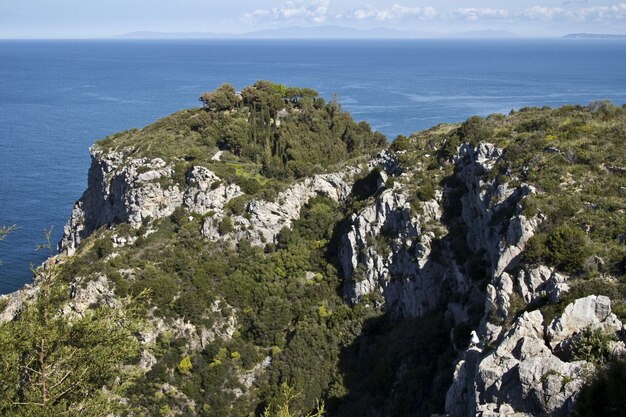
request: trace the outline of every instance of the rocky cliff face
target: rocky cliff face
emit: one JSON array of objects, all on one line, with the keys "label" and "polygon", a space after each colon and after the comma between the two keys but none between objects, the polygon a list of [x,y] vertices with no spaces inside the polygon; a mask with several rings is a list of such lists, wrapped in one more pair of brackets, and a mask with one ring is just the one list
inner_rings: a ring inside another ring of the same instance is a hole
[{"label": "rocky cliff face", "polygon": [[[592,365],[567,355],[568,348],[585,328],[599,328],[618,336],[612,348],[623,351],[623,325],[612,312],[609,298],[592,296],[573,301],[563,313],[547,324],[539,311],[526,312],[515,318],[511,307],[513,298],[521,298],[526,305],[545,298],[555,301],[569,290],[568,277],[546,266],[519,268],[519,256],[543,219],[541,213],[530,218],[521,213],[523,200],[537,191],[521,180],[514,186],[498,177],[486,176],[504,155],[502,149],[485,143],[474,146],[466,143],[459,147],[453,159],[453,173],[443,179],[432,199],[411,205],[410,172],[402,172],[392,153],[386,152],[368,163],[369,170],[380,166],[374,196],[350,215],[341,234],[338,257],[345,298],[353,304],[372,294],[382,295],[386,310],[399,317],[421,317],[441,308],[454,324],[475,323],[480,342],[458,352],[458,360],[445,403],[445,412],[451,416],[544,415],[565,416],[570,413],[574,399]],[[225,182],[207,167],[196,166],[187,173],[184,185],[173,183],[174,169],[160,159],[125,159],[115,152],[106,154],[94,147],[87,191],[75,205],[59,246],[70,255],[81,241],[103,225],[127,223],[136,228],[145,222],[170,215],[178,206],[203,216],[202,233],[207,240],[247,240],[256,245],[274,241],[280,230],[299,218],[301,209],[313,196],[322,195],[340,203],[350,197],[357,168],[346,168],[342,172],[317,175],[289,186],[272,201],[253,198],[246,202],[243,215],[231,215],[225,204],[244,193],[238,185]],[[107,287],[96,283],[74,300],[65,313],[79,314],[84,303],[107,296]],[[214,335],[202,334],[191,337],[199,347]],[[232,224],[232,230],[220,231],[220,224],[228,216]],[[389,177],[395,177],[395,185],[384,184]],[[230,336],[234,328],[231,322],[226,333]]]},{"label": "rocky cliff face", "polygon": [[79,201],[75,203],[69,220],[64,229],[64,234],[59,246],[60,250],[69,254],[74,253],[81,240],[90,235],[101,226],[125,223],[137,228],[146,219],[156,219],[170,214],[183,203],[183,193],[178,185],[161,186],[159,179],[170,179],[174,171],[161,159],[133,159],[125,158],[122,153],[114,152],[106,153],[96,147],[90,149],[92,161],[88,176],[88,187]]},{"label": "rocky cliff face", "polygon": [[[272,242],[282,228],[290,226],[291,222],[299,217],[300,211],[311,197],[322,195],[340,202],[350,194],[352,177],[360,170],[352,167],[337,173],[317,175],[294,184],[278,194],[275,201],[252,199],[246,203],[244,215],[231,215],[224,208],[231,199],[245,195],[238,185],[226,182],[206,167],[196,166],[187,172],[184,184],[173,184],[174,168],[158,158],[150,160],[146,158],[134,159],[117,152],[106,153],[94,146],[91,150],[92,162],[88,177],[88,188],[80,199],[75,203],[59,246],[60,250],[68,254],[73,254],[81,240],[90,235],[101,226],[127,223],[136,228],[147,222],[171,215],[177,207],[183,207],[192,212],[202,215],[211,214],[205,221],[202,228],[203,235],[209,240],[230,239],[234,240],[245,239],[256,245]],[[218,224],[227,216],[232,220],[234,230],[225,237],[218,231]],[[369,163],[370,167],[380,164],[390,164],[387,154],[383,153],[376,160]]]}]

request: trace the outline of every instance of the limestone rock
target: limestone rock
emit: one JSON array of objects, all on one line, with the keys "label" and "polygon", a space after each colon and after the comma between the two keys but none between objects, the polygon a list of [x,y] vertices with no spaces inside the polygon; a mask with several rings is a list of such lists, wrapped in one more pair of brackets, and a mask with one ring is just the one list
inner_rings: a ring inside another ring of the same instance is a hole
[{"label": "limestone rock", "polygon": [[116,297],[105,275],[100,275],[85,282],[85,279],[78,279],[70,285],[70,301],[61,309],[61,315],[70,318],[77,316],[82,317],[87,310],[96,306],[120,307],[121,303]]},{"label": "limestone rock", "polygon": [[204,214],[211,210],[222,210],[225,204],[233,198],[243,194],[240,187],[235,184],[224,184],[219,177],[207,168],[200,166],[194,166],[188,174],[187,180],[188,186],[184,194],[184,205],[192,211],[200,214]]},{"label": "limestone rock", "polygon": [[19,290],[8,294],[0,295],[0,302],[6,302],[3,309],[0,312],[0,324],[12,321],[18,318],[20,313],[24,307],[25,303],[30,303],[35,299],[40,289],[37,285],[26,284]]},{"label": "limestone rock", "polygon": [[605,296],[600,296],[592,295],[587,297],[576,300],[567,306],[561,316],[553,320],[548,329],[548,336],[550,340],[550,344],[554,348],[566,339],[588,327],[595,328],[600,328],[606,331],[621,332],[624,326],[611,311],[611,302],[609,298]]},{"label": "limestone rock", "polygon": [[568,278],[565,276],[556,272],[555,270],[544,265],[541,265],[535,268],[520,271],[518,278],[519,287],[522,297],[526,303],[530,303],[541,297],[547,296],[551,302],[555,303],[562,293],[569,291],[569,286],[567,283]]},{"label": "limestone rock", "polygon": [[584,362],[564,362],[557,358],[545,344],[543,338],[543,318],[539,310],[522,315],[496,348],[479,362],[475,379],[478,409],[486,409],[490,403],[499,406],[505,405],[516,412],[534,415],[567,416],[571,409],[575,396],[583,382]]},{"label": "limestone rock", "polygon": [[[343,172],[317,175],[299,182],[278,194],[276,201],[252,200],[247,204],[245,215],[237,216],[232,216],[232,222],[235,230],[226,237],[221,236],[218,229],[219,224],[226,214],[218,209],[213,217],[205,220],[202,227],[202,232],[205,237],[210,240],[230,239],[234,240],[245,239],[254,245],[261,245],[269,242],[273,242],[282,228],[291,226],[292,222],[299,218],[301,210],[310,199],[318,195],[326,196],[336,201],[340,201],[346,198],[352,189],[348,181],[350,175],[354,173],[353,168]],[[237,195],[235,191],[230,195]]]},{"label": "limestone rock", "polygon": [[183,201],[183,193],[179,186],[172,182],[173,170],[160,158],[150,159],[126,159],[121,152],[113,152],[105,153],[96,146],[90,149],[92,160],[88,176],[88,188],[74,205],[70,218],[64,228],[64,233],[59,246],[60,251],[71,254],[75,251],[81,241],[101,226],[125,222],[134,227],[139,227],[144,220],[160,218],[171,214]]}]

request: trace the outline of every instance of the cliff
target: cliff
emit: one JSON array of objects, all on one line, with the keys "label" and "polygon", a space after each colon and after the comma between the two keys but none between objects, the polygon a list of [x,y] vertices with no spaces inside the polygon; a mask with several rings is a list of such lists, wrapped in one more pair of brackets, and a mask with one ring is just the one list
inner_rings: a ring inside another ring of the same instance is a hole
[{"label": "cliff", "polygon": [[[122,414],[159,412],[163,415],[244,415],[279,398],[281,383],[302,390],[292,406],[309,411],[317,398],[326,400],[329,415],[571,416],[579,393],[591,384],[593,373],[616,361],[624,351],[624,228],[624,157],[619,150],[626,140],[626,111],[603,102],[585,107],[533,109],[437,127],[395,140],[387,149],[352,155],[345,163],[325,166],[311,176],[272,177],[269,170],[250,170],[250,159],[209,147],[204,158],[149,153],[138,142],[142,132],[131,132],[92,146],[88,189],[75,205],[60,244],[59,279],[73,293],[60,307],[62,317],[80,316],[95,305],[122,308],[125,295],[150,290],[140,302],[147,325],[140,333],[139,376],[124,395]],[[4,297],[3,321],[17,319],[25,302],[38,296],[35,289]],[[161,123],[159,133],[172,127]],[[250,177],[260,186],[250,188]]]}]

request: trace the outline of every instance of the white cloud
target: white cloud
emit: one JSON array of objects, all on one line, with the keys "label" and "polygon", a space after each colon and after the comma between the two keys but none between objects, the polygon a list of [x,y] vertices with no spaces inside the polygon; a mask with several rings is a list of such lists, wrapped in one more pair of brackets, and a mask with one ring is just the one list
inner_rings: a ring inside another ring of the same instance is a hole
[{"label": "white cloud", "polygon": [[556,7],[535,6],[528,9],[522,15],[532,20],[551,20],[557,17],[567,16],[568,12],[563,9]]},{"label": "white cloud", "polygon": [[504,9],[482,8],[461,8],[456,10],[456,14],[469,21],[477,21],[484,18],[491,19],[507,19],[510,14],[508,10]]},{"label": "white cloud", "polygon": [[359,20],[364,20],[369,19],[381,21],[394,21],[413,18],[423,20],[429,20],[435,18],[439,13],[434,7],[409,7],[395,4],[388,8],[380,9],[369,6],[364,8],[355,9],[348,13],[347,16]]},{"label": "white cloud", "polygon": [[533,20],[555,20],[557,19],[582,22],[586,21],[603,22],[626,20],[626,3],[622,2],[617,4],[611,5],[596,6],[567,10],[561,8],[555,7],[535,6],[526,10],[523,14],[524,17]]},{"label": "white cloud", "polygon": [[598,24],[626,21],[626,2],[597,6],[583,7],[586,0],[564,0],[561,7],[552,7],[540,5],[518,10],[504,8],[470,7],[445,10],[432,7],[417,7],[398,4],[383,8],[367,6],[346,10],[337,9],[337,2],[334,11],[330,12],[331,0],[290,0],[278,7],[255,10],[245,14],[242,19],[248,23],[271,22],[284,22],[312,24],[334,23],[343,24],[372,21],[389,23],[393,22],[426,21],[434,20],[444,22],[464,21],[468,22],[489,21],[512,22],[532,21],[551,22],[592,22]]},{"label": "white cloud", "polygon": [[244,15],[244,20],[250,22],[256,22],[270,20],[276,21],[301,20],[317,23],[323,23],[327,20],[328,8],[330,4],[330,0],[295,0],[288,1],[281,7],[277,7],[270,9],[257,9]]},{"label": "white cloud", "polygon": [[585,8],[577,10],[574,16],[577,20],[589,20],[598,22],[607,21],[618,21],[626,19],[626,3],[623,2],[618,4],[607,6],[597,6]]}]

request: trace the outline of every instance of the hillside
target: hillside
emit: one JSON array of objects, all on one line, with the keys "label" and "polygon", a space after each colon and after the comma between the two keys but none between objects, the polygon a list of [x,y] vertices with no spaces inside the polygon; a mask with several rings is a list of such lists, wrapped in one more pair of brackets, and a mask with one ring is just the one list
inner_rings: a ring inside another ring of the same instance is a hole
[{"label": "hillside", "polygon": [[[318,409],[321,400],[327,416],[534,415],[602,415],[621,403],[624,393],[624,337],[626,270],[626,108],[602,102],[558,108],[526,108],[508,115],[492,115],[396,138],[387,148],[384,137],[352,119],[336,101],[325,102],[314,91],[260,82],[237,93],[227,84],[201,98],[204,108],[180,111],[144,128],[111,136],[94,144],[87,190],[74,207],[57,255],[39,269],[34,286],[0,298],[1,415],[41,415],[200,416],[301,415]],[[474,329],[479,342],[469,342]]]}]

